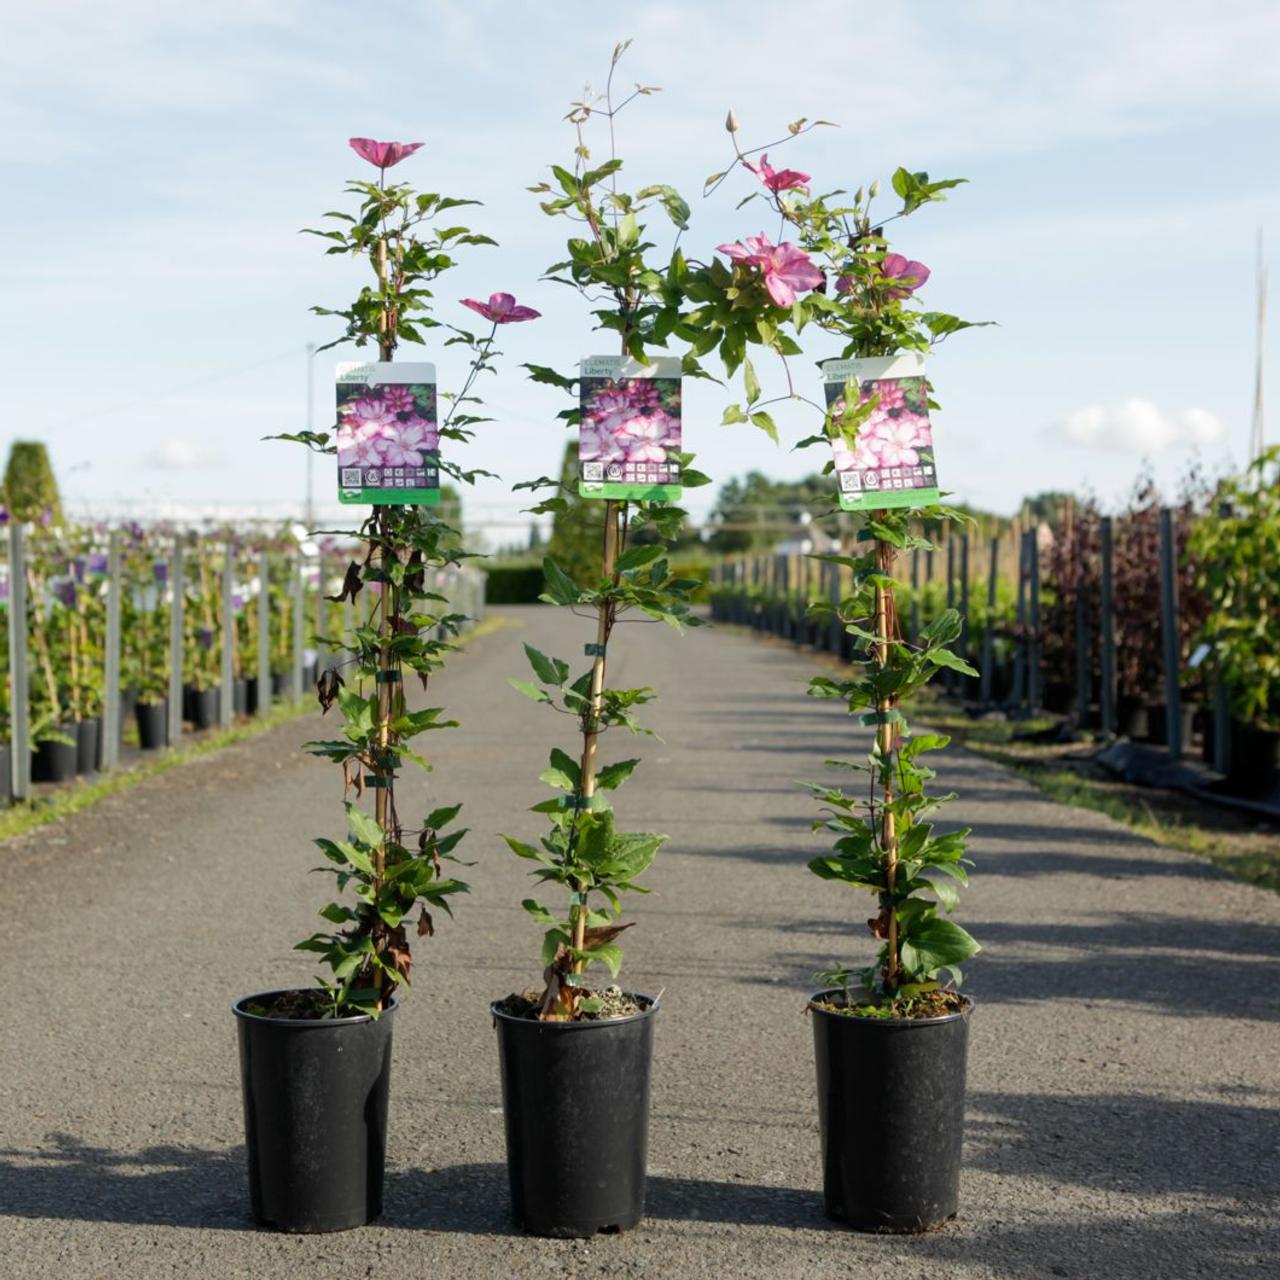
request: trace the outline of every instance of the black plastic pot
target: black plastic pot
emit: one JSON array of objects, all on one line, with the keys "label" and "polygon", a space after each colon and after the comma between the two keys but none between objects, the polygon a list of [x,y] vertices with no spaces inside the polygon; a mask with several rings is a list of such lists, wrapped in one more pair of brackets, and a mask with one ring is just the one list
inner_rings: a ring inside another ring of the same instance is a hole
[{"label": "black plastic pot", "polygon": [[[1163,703],[1154,703],[1147,706],[1148,720],[1148,729],[1147,740],[1156,745],[1168,745],[1168,716],[1167,705]],[[1180,704],[1181,743],[1184,750],[1191,744],[1198,710],[1198,704],[1185,701]]]},{"label": "black plastic pot", "polygon": [[80,774],[94,773],[98,768],[101,728],[100,720],[95,717],[82,719],[77,722],[76,738],[77,742],[77,758],[76,771]]},{"label": "black plastic pot", "polygon": [[630,1017],[586,1022],[543,1022],[515,1017],[491,1007],[498,1038],[512,1210],[516,1224],[531,1234],[558,1237],[588,1237],[602,1231],[620,1231],[634,1227],[643,1217],[653,1032],[657,1007],[650,1002],[646,1010]]},{"label": "black plastic pot", "polygon": [[1234,721],[1231,726],[1229,782],[1233,789],[1254,793],[1265,793],[1280,785],[1280,732]]},{"label": "black plastic pot", "polygon": [[189,718],[195,729],[202,730],[213,728],[219,724],[220,714],[220,689],[216,687],[205,689],[193,689],[191,695],[191,708]]},{"label": "black plastic pot", "polygon": [[12,751],[10,742],[0,743],[0,803],[6,806],[12,804],[13,795],[12,784]]},{"label": "black plastic pot", "polygon": [[142,750],[154,750],[167,745],[168,731],[168,717],[167,698],[156,702],[137,701],[134,709],[138,728],[139,745]]},{"label": "black plastic pot", "polygon": [[259,685],[258,677],[248,677],[245,682],[246,692],[245,712],[248,716],[257,714],[259,705],[259,699],[258,695]]},{"label": "black plastic pot", "polygon": [[[962,1012],[930,1020],[895,1020],[852,1017],[810,1006],[814,1034],[826,1213],[832,1218],[861,1230],[907,1233],[925,1231],[957,1213],[964,1110],[966,1053],[971,1000]],[[812,997],[815,1001],[840,997],[830,990]]]},{"label": "black plastic pot", "polygon": [[75,776],[78,758],[78,726],[73,720],[56,726],[56,731],[70,739],[70,743],[45,740],[37,744],[32,757],[31,777],[33,781],[58,783],[70,781]]},{"label": "black plastic pot", "polygon": [[1122,695],[1117,699],[1116,710],[1116,733],[1132,741],[1143,741],[1147,739],[1149,730],[1149,718],[1146,704],[1139,699],[1128,695]]},{"label": "black plastic pot", "polygon": [[233,712],[238,715],[249,715],[249,681],[243,678],[233,679],[232,691],[233,699]]},{"label": "black plastic pot", "polygon": [[237,1019],[252,1213],[257,1222],[288,1232],[324,1232],[348,1229],[371,1222],[381,1214],[395,999],[381,1017],[358,1016],[334,1020],[272,1019],[247,1012],[245,1005],[266,1004],[281,991],[244,997],[231,1006]]}]

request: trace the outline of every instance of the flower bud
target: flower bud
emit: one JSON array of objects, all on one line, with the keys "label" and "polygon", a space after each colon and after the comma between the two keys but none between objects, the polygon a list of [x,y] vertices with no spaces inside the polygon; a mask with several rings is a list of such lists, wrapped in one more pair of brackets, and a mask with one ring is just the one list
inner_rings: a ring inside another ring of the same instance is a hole
[{"label": "flower bud", "polygon": [[739,123],[734,111],[730,109],[727,114],[725,125],[726,131],[734,135],[739,129]]},{"label": "flower bud", "polygon": [[878,178],[871,183],[869,190],[869,198],[874,199],[880,194],[880,182]]},{"label": "flower bud", "polygon": [[861,186],[855,191],[853,199],[855,206],[859,206],[863,203],[864,197],[864,190]]}]

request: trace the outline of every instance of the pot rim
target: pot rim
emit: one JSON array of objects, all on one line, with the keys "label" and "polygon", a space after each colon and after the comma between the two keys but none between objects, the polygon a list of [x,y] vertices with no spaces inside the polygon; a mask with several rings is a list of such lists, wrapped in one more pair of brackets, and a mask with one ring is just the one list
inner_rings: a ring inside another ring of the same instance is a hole
[{"label": "pot rim", "polygon": [[[257,1001],[292,992],[312,990],[314,988],[280,988],[244,995],[233,1001],[231,1007],[234,1016],[248,1022],[262,1023],[289,1028],[332,1028],[349,1026],[364,1022],[372,1022],[376,1019],[370,1014],[358,1014],[336,1019],[313,1019],[279,1018],[249,1012],[241,1006],[250,1001]],[[390,1006],[382,1011],[381,1017],[393,1014],[401,1004],[399,998],[393,991]]]},{"label": "pot rim", "polygon": [[954,1012],[935,1017],[906,1019],[876,1018],[840,1013],[835,1013],[817,1006],[816,1001],[825,997],[841,994],[839,988],[829,988],[810,995],[806,1008],[807,1012],[855,1023],[879,1026],[888,1029],[906,1029],[935,1026],[959,1019],[968,1020],[977,1004],[973,997],[965,993],[959,993],[964,1004],[963,1008]]},{"label": "pot rim", "polygon": [[631,996],[648,1002],[646,1007],[637,1013],[616,1018],[573,1021],[542,1021],[514,1015],[498,1009],[499,1001],[490,1002],[489,1011],[495,1023],[499,1020],[514,1025],[523,1025],[560,1032],[625,1025],[653,1016],[658,1012],[660,1005],[659,999],[640,992],[626,992]]}]

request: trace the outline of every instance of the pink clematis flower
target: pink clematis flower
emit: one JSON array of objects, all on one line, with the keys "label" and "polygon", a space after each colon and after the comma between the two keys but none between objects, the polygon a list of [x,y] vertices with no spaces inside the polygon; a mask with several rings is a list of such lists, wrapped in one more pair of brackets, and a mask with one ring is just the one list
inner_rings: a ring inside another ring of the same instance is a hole
[{"label": "pink clematis flower", "polygon": [[415,408],[415,399],[412,391],[407,385],[392,384],[382,387],[382,400],[387,409],[394,414],[409,412]]},{"label": "pink clematis flower", "polygon": [[718,250],[736,262],[760,268],[768,294],[777,306],[787,308],[793,306],[800,291],[812,290],[823,283],[824,276],[804,252],[791,242],[783,242],[775,246],[765,236],[747,237],[746,242],[718,246]]},{"label": "pink clematis flower", "polygon": [[499,292],[491,294],[487,304],[474,299],[461,299],[462,304],[477,312],[496,325],[525,321],[539,318],[541,313],[529,307],[517,304],[513,295]]},{"label": "pink clematis flower", "polygon": [[[927,443],[920,420],[911,416],[904,416],[896,419],[888,418],[876,424],[873,432],[866,436],[868,446],[874,449],[881,467],[915,466],[919,464],[918,449]],[[864,441],[860,435],[859,446]]]},{"label": "pink clematis flower", "polygon": [[884,291],[889,299],[900,299],[910,296],[930,278],[930,271],[922,262],[908,259],[897,253],[886,254],[880,266],[881,277],[898,282]]},{"label": "pink clematis flower", "polygon": [[423,143],[380,142],[367,138],[354,137],[349,139],[349,145],[361,158],[383,170],[396,164],[420,148]]},{"label": "pink clematis flower", "polygon": [[439,448],[439,436],[438,431],[429,420],[415,415],[404,421],[399,430],[399,441],[401,445],[418,453],[434,451]]},{"label": "pink clematis flower", "polygon": [[810,175],[791,169],[776,170],[769,164],[767,154],[761,156],[759,164],[743,159],[744,166],[758,177],[767,189],[775,194],[789,190],[801,190],[807,193]]}]

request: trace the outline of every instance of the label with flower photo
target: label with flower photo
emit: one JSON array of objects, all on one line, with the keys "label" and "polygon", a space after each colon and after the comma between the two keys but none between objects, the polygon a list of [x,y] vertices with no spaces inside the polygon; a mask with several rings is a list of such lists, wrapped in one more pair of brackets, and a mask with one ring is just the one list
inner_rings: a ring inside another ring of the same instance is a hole
[{"label": "label with flower photo", "polygon": [[[831,361],[823,363],[825,400],[837,430],[832,442],[840,508],[850,511],[932,506],[940,501],[928,407],[928,391],[922,356],[914,352],[895,356]],[[856,395],[854,410],[847,411],[848,400]],[[842,420],[848,434],[838,431]]]},{"label": "label with flower photo", "polygon": [[661,357],[644,366],[628,356],[585,357],[580,363],[579,493],[582,497],[606,499],[678,500],[682,493],[681,466],[677,455],[681,449],[681,360]]},{"label": "label with flower photo", "polygon": [[344,362],[336,365],[337,447],[339,501],[344,504],[433,505],[441,502],[435,365],[428,363]]}]

